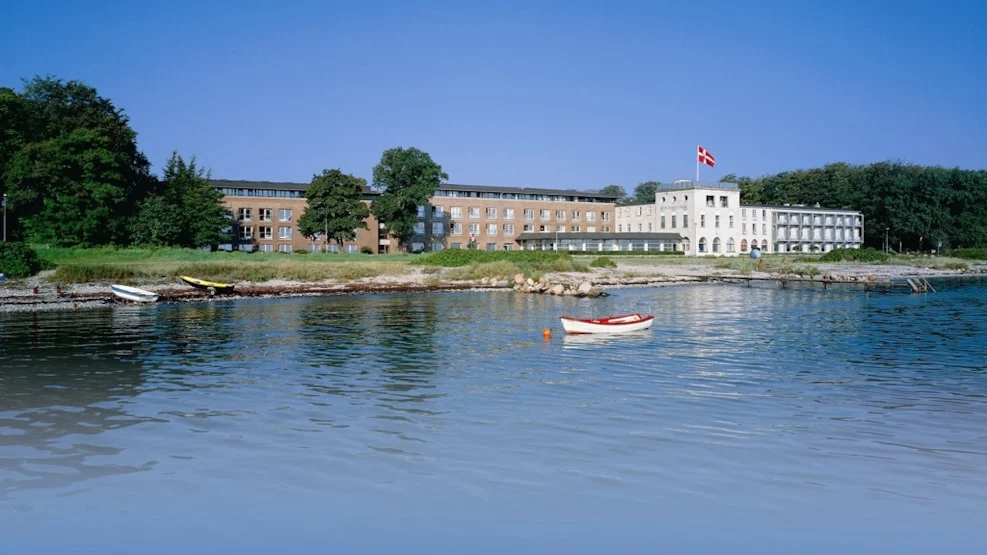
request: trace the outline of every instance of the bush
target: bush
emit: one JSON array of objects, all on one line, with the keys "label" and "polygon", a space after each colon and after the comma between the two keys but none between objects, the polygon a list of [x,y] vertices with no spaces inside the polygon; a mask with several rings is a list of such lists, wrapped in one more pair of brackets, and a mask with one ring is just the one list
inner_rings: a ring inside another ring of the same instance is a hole
[{"label": "bush", "polygon": [[360,252],[363,254],[370,254],[370,255],[374,254],[373,250],[369,247],[365,246],[360,248]]},{"label": "bush", "polygon": [[616,262],[607,256],[602,256],[593,260],[589,265],[590,267],[605,268],[616,268],[617,266]]},{"label": "bush", "polygon": [[516,264],[531,264],[540,266],[564,268],[573,261],[571,256],[568,252],[536,251],[491,251],[467,249],[449,249],[428,254],[412,263],[416,264],[449,267],[458,267],[478,263],[488,263],[504,261]]},{"label": "bush", "polygon": [[24,243],[18,242],[0,242],[0,273],[3,273],[6,277],[14,279],[23,278],[36,274],[46,266],[39,257],[36,251]]},{"label": "bush", "polygon": [[862,249],[835,249],[824,254],[817,260],[820,262],[862,262],[866,263],[875,262],[884,262],[889,259],[889,255],[885,253],[872,248],[864,248]]},{"label": "bush", "polygon": [[987,248],[967,248],[963,249],[958,249],[950,252],[949,255],[957,258],[979,260],[987,260]]}]

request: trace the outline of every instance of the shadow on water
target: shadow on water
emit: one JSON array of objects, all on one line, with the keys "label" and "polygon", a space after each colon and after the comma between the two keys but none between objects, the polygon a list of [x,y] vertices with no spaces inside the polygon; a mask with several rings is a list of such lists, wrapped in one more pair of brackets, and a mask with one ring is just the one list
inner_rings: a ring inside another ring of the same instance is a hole
[{"label": "shadow on water", "polygon": [[134,307],[121,307],[110,310],[95,310],[82,313],[18,313],[4,315],[0,323],[0,480],[0,499],[22,489],[62,487],[82,480],[149,469],[152,465],[95,464],[91,458],[120,454],[123,448],[97,444],[99,435],[109,430],[133,426],[151,420],[130,414],[124,407],[124,401],[137,395],[146,377],[141,358],[150,351],[148,340],[156,311]]}]

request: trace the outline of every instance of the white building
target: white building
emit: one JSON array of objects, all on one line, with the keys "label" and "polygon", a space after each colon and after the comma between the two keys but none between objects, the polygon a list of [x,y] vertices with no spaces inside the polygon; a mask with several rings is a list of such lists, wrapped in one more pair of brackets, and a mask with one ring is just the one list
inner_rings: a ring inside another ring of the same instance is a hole
[{"label": "white building", "polygon": [[699,183],[689,180],[681,180],[668,184],[660,184],[656,192],[655,209],[649,212],[648,205],[632,205],[616,207],[615,220],[617,233],[645,233],[652,228],[659,233],[678,233],[682,239],[679,247],[689,256],[735,256],[748,253],[756,245],[763,253],[814,252],[827,252],[836,248],[860,248],[863,240],[863,214],[858,211],[832,209],[799,205],[771,206],[740,205],[740,187],[734,183]]}]

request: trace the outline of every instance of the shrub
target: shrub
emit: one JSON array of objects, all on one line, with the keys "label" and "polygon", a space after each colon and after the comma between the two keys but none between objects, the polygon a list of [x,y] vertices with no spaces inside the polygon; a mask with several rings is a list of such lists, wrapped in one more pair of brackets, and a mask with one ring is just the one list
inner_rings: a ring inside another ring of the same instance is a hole
[{"label": "shrub", "polygon": [[949,252],[950,256],[963,259],[987,260],[987,248],[966,248],[964,249],[959,249]]},{"label": "shrub", "polygon": [[14,279],[25,278],[38,273],[44,266],[42,260],[38,257],[37,252],[27,245],[20,242],[2,242],[0,245],[0,273],[3,273],[6,277]]},{"label": "shrub", "polygon": [[370,247],[365,246],[361,247],[360,252],[363,254],[370,254],[370,255],[374,254],[373,250]]},{"label": "shrub", "polygon": [[616,268],[617,266],[616,262],[607,256],[602,256],[593,260],[589,265],[590,267],[601,268]]},{"label": "shrub", "polygon": [[820,262],[860,262],[866,263],[875,262],[884,262],[889,259],[889,255],[870,247],[861,249],[835,249],[824,254],[817,260]]},{"label": "shrub", "polygon": [[966,263],[962,262],[950,262],[944,265],[944,269],[957,270],[961,270],[965,271],[969,269],[969,267]]},{"label": "shrub", "polygon": [[[449,249],[428,254],[412,263],[416,264],[449,267],[458,267],[476,263],[490,263],[500,261],[504,261],[516,264],[531,264],[540,266],[564,268],[572,262],[572,257],[568,252],[534,251],[492,251],[465,249]],[[565,271],[563,268],[555,271]]]}]

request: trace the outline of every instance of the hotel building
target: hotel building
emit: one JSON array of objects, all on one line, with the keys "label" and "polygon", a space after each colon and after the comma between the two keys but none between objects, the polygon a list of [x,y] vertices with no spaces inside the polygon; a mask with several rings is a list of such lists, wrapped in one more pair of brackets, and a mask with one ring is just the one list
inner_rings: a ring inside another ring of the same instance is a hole
[{"label": "hotel building", "polygon": [[799,205],[769,206],[740,205],[740,187],[734,183],[699,183],[689,180],[682,180],[667,184],[661,184],[657,187],[654,214],[649,223],[647,205],[631,205],[616,207],[617,231],[627,233],[654,223],[658,231],[681,234],[681,248],[686,255],[707,256],[732,256],[746,254],[755,246],[765,253],[812,252],[827,252],[836,248],[861,248],[863,239],[863,214],[858,211],[832,209]]}]

